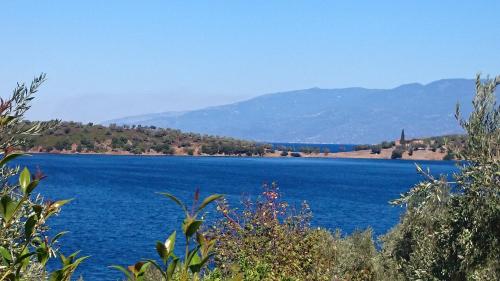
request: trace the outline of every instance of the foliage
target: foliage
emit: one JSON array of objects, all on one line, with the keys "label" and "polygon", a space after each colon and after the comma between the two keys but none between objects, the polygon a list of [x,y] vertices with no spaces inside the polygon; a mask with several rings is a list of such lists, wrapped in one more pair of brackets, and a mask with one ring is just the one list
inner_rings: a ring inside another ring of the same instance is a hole
[{"label": "foliage", "polygon": [[225,201],[219,203],[218,209],[223,217],[213,228],[208,231],[208,235],[217,237],[215,263],[218,275],[221,279],[232,277],[238,272],[244,280],[372,280],[373,272],[373,266],[372,262],[375,252],[371,231],[356,234],[343,239],[339,231],[333,234],[326,230],[310,228],[311,211],[305,201],[299,211],[294,210],[285,202],[281,200],[277,184],[268,185],[264,185],[262,195],[255,200],[246,199],[243,203],[244,210],[231,209]]},{"label": "foliage", "polygon": [[370,146],[372,145],[366,144],[362,145],[356,145],[354,148],[355,151],[364,150],[368,150],[372,147]]},{"label": "foliage", "polygon": [[[206,265],[214,253],[213,248],[216,241],[202,234],[199,230],[203,222],[199,217],[204,208],[212,202],[222,197],[222,195],[216,194],[210,196],[199,202],[199,192],[196,190],[193,202],[192,208],[188,209],[186,205],[170,193],[160,193],[180,206],[184,213],[185,217],[182,226],[182,230],[185,240],[185,255],[183,261],[175,255],[176,230],[171,234],[165,242],[157,242],[156,247],[161,263],[151,259],[139,262],[126,268],[119,266],[111,266],[121,271],[127,276],[128,280],[139,281],[143,281],[147,275],[149,266],[156,268],[149,274],[155,274],[165,281],[174,280],[184,281],[191,280],[199,280],[199,274]],[[191,247],[193,240],[195,245]]]},{"label": "foliage", "polygon": [[397,147],[392,151],[391,158],[392,159],[398,159],[402,158],[404,151],[405,150],[401,147]]},{"label": "foliage", "polygon": [[395,147],[395,143],[394,141],[390,142],[386,141],[383,141],[380,145],[382,149],[388,149],[393,147],[394,145]]},{"label": "foliage", "polygon": [[418,166],[418,171],[424,175],[426,180],[418,184],[392,204],[405,205],[407,210],[400,223],[383,238],[384,243],[381,259],[390,261],[394,265],[395,271],[408,280],[500,280],[500,165],[499,161],[500,137],[500,108],[496,105],[495,88],[500,82],[500,77],[482,82],[478,75],[476,82],[476,94],[473,101],[473,111],[467,120],[463,120],[460,116],[459,106],[457,106],[457,118],[467,134],[464,148],[456,153],[459,158],[466,161],[461,162],[460,172],[454,175],[455,182],[448,182],[446,177],[435,178]]},{"label": "foliage", "polygon": [[374,145],[372,146],[371,147],[371,153],[374,154],[380,154],[382,149],[381,145]]},{"label": "foliage", "polygon": [[[75,122],[63,122],[56,128],[48,128],[39,135],[28,137],[26,142],[20,147],[26,151],[43,152],[68,152],[91,153],[103,153],[122,152],[134,154],[157,153],[168,155],[177,154],[185,154],[189,155],[200,154],[214,155],[218,154],[227,155],[263,155],[269,145],[235,139],[190,133],[184,133],[178,130],[139,126],[120,126],[113,124],[107,127],[90,123],[86,124]],[[23,126],[33,126],[34,122],[24,121]],[[73,144],[76,148],[74,152]]]},{"label": "foliage", "polygon": [[[39,170],[34,176],[26,167],[20,172],[20,167],[11,167],[7,165],[14,159],[24,154],[13,151],[15,147],[20,147],[26,144],[26,136],[38,134],[57,125],[58,121],[42,122],[23,122],[24,115],[30,108],[30,102],[45,78],[44,73],[34,79],[29,88],[23,84],[18,84],[11,98],[0,102],[0,147],[3,151],[3,157],[0,162],[0,179],[1,183],[0,200],[0,280],[26,280],[45,279],[47,274],[45,267],[49,259],[57,255],[61,258],[62,268],[49,274],[51,281],[69,281],[77,266],[88,257],[76,258],[77,252],[67,257],[58,251],[55,244],[64,233],[60,233],[50,240],[46,235],[48,229],[47,220],[58,213],[63,205],[67,204],[71,200],[63,200],[52,202],[43,202],[41,196],[34,193],[39,184],[45,176]],[[18,178],[17,182],[12,179]]]}]

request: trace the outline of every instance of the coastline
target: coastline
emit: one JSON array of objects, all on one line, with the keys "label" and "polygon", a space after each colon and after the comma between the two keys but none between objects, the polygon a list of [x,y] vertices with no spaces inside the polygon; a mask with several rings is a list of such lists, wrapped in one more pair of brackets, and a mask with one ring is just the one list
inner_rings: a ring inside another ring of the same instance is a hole
[{"label": "coastline", "polygon": [[[313,153],[307,154],[299,151],[300,157],[289,156],[280,156],[281,151],[276,151],[273,153],[266,153],[263,155],[254,155],[250,156],[244,155],[237,155],[215,154],[211,155],[207,154],[198,154],[190,155],[179,150],[176,150],[174,154],[165,154],[152,151],[150,152],[139,154],[134,154],[127,151],[88,152],[66,151],[56,151],[48,152],[32,150],[25,152],[31,154],[41,154],[64,155],[100,155],[123,156],[162,156],[185,157],[229,157],[272,158],[315,158],[338,159],[386,159],[390,161],[393,148],[382,149],[380,154],[375,154],[371,153],[371,150],[364,150],[344,152],[320,153]],[[435,152],[428,150],[417,150],[410,156],[406,151],[399,160],[423,160],[442,161],[445,154],[437,151]]]}]

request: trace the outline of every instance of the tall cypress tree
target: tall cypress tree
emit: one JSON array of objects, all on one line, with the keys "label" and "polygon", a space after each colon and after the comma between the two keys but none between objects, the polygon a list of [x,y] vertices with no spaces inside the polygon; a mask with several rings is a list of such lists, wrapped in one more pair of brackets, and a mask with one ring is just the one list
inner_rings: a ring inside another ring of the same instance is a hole
[{"label": "tall cypress tree", "polygon": [[405,145],[406,144],[405,137],[404,128],[401,133],[400,142],[401,145]]}]

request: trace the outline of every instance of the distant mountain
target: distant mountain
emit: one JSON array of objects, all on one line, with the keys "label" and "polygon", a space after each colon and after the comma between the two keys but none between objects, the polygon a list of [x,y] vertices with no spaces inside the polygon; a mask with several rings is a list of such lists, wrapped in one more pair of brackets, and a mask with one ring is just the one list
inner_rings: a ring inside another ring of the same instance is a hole
[{"label": "distant mountain", "polygon": [[465,114],[470,112],[472,99],[475,87],[474,80],[460,79],[444,79],[424,85],[416,83],[403,85],[392,89],[374,89],[358,88],[324,89],[316,88],[263,95],[249,100],[226,105],[185,112],[152,114],[111,120],[103,123],[154,125],[160,127],[176,128],[187,131],[240,138],[259,141],[276,142],[339,143],[375,143],[385,140],[397,139],[404,127],[407,138],[453,134],[462,132],[454,118],[455,106],[459,101]]}]

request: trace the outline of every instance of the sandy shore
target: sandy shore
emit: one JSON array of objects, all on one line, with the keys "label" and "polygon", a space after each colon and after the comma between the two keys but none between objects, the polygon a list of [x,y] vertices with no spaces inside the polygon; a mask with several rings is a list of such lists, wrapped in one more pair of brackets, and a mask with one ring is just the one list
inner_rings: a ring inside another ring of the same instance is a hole
[{"label": "sandy shore", "polygon": [[[372,154],[370,150],[364,150],[347,152],[327,153],[329,154],[319,153],[312,153],[310,154],[300,153],[302,158],[340,158],[363,159],[391,159],[393,148],[388,149],[382,149],[381,154]],[[442,160],[445,154],[437,151],[433,152],[429,150],[418,150],[413,152],[413,155],[408,155],[408,152],[404,152],[402,159],[409,160]],[[101,153],[91,152],[61,151],[53,151],[48,154],[71,154],[94,155],[137,155],[126,151],[109,151]],[[218,154],[214,155],[200,154],[195,153],[193,156],[220,157],[246,157],[244,156]],[[284,157],[280,155],[280,150],[273,153],[267,153],[262,156],[252,156],[255,157],[262,157],[277,158]],[[139,154],[142,156],[167,156],[164,154],[152,151],[147,153]],[[179,149],[171,156],[191,156]],[[46,153],[48,152],[32,151],[28,151],[28,153]],[[293,158],[289,154],[288,158]]]}]

